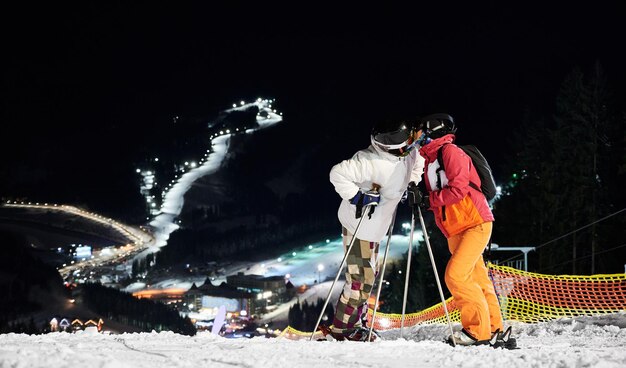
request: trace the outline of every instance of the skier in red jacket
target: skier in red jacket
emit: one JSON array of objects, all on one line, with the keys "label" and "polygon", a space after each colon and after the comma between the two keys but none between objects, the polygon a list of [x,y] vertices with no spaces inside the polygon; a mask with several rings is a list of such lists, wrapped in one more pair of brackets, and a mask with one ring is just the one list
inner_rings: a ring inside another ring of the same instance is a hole
[{"label": "skier in red jacket", "polygon": [[[447,238],[449,250],[452,255],[445,270],[445,281],[460,311],[461,316],[462,330],[454,332],[454,341],[460,345],[476,345],[494,343],[502,334],[503,323],[500,308],[493,285],[489,278],[482,254],[490,239],[494,217],[485,196],[480,192],[480,178],[469,156],[461,149],[454,144],[456,128],[452,117],[447,114],[434,114],[421,119],[417,127],[421,148],[419,152],[425,159],[424,182],[428,194],[422,194],[412,182],[409,186],[410,198],[417,198],[413,204],[433,211],[437,226]],[[437,159],[439,149],[442,154],[444,170],[441,169]],[[452,335],[448,340],[452,343]]]}]

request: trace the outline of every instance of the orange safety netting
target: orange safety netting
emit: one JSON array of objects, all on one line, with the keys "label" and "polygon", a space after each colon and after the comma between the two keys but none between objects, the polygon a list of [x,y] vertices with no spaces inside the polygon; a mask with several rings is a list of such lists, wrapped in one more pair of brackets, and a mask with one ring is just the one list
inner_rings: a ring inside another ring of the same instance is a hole
[{"label": "orange safety netting", "polygon": [[[499,300],[504,319],[531,323],[559,318],[613,313],[626,310],[626,274],[615,274],[584,276],[558,275],[546,275],[522,271],[514,268],[489,264],[489,272]],[[412,326],[422,323],[447,323],[442,302],[422,311],[405,315],[404,327]],[[377,312],[374,328],[381,331],[400,327],[402,314],[388,314]],[[290,339],[308,338],[311,334],[288,327],[281,335]],[[448,298],[446,304],[452,321],[460,321],[460,315],[453,298]],[[371,323],[373,311],[368,309],[367,319]]]}]

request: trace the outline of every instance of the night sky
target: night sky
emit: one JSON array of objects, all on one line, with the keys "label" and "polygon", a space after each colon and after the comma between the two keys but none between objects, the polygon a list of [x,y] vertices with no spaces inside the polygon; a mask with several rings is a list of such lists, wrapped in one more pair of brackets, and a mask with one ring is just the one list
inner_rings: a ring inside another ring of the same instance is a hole
[{"label": "night sky", "polygon": [[159,132],[177,116],[203,119],[241,99],[275,98],[288,123],[298,127],[302,133],[281,138],[313,143],[319,135],[336,134],[346,143],[338,148],[336,161],[368,144],[371,125],[378,119],[393,117],[414,117],[435,112],[448,112],[456,118],[460,143],[476,143],[497,166],[508,153],[510,138],[527,110],[535,117],[553,114],[557,91],[564,77],[576,66],[588,72],[599,59],[618,101],[623,101],[626,82],[623,53],[625,13],[616,5],[598,5],[596,1],[583,7],[523,4],[505,9],[445,4],[440,8],[427,8],[416,2],[414,8],[313,6],[309,3],[283,8],[260,5],[232,7],[182,6],[177,3],[142,3],[53,5],[6,9],[3,16],[2,121],[1,125],[0,196],[28,195],[41,201],[60,199],[90,202],[84,188],[93,187],[92,195],[127,185],[121,178],[132,173],[147,142],[160,139]]}]

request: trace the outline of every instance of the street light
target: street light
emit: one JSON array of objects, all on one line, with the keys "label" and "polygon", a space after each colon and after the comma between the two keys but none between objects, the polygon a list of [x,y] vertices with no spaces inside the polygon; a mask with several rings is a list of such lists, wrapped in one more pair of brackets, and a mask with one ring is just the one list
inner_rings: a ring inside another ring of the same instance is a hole
[{"label": "street light", "polygon": [[318,264],[317,268],[318,274],[318,285],[320,282],[320,280],[321,276],[320,278],[321,271],[325,270],[324,269],[324,265],[322,264]]}]

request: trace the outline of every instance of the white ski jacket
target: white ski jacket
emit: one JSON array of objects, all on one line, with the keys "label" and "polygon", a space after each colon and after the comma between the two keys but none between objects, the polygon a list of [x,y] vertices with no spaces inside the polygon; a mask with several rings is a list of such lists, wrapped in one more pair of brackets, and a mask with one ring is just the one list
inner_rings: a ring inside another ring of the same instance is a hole
[{"label": "white ski jacket", "polygon": [[369,210],[363,209],[363,221],[356,236],[359,239],[378,243],[384,238],[390,226],[393,214],[410,181],[417,183],[421,180],[424,167],[424,160],[419,154],[419,149],[414,149],[405,157],[399,158],[380,149],[375,144],[371,144],[368,148],[358,151],[351,159],[345,160],[333,167],[330,172],[330,180],[338,194],[343,199],[338,210],[338,218],[343,227],[353,234],[359,221],[355,216],[357,206],[350,204],[350,200],[360,191],[366,192],[372,189],[374,184],[380,185],[380,200],[370,220],[367,214]]}]

